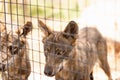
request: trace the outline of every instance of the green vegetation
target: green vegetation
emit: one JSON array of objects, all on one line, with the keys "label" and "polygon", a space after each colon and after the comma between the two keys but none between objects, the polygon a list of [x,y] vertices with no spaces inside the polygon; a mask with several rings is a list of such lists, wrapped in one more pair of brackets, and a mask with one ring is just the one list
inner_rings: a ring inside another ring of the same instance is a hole
[{"label": "green vegetation", "polygon": [[[6,3],[7,6],[8,4],[8,11],[6,12],[10,13],[11,16],[12,14],[12,19],[16,18],[17,17],[25,17],[23,16],[33,17],[48,18],[66,20],[68,20],[72,18],[78,17],[80,11],[78,2],[74,0],[64,0],[64,3],[63,0],[61,0],[61,3],[60,0],[31,0],[31,2],[27,2],[24,4],[27,4],[23,6],[22,2],[21,4],[18,3],[17,5],[16,2],[12,3]],[[1,13],[1,9],[0,11]]]}]

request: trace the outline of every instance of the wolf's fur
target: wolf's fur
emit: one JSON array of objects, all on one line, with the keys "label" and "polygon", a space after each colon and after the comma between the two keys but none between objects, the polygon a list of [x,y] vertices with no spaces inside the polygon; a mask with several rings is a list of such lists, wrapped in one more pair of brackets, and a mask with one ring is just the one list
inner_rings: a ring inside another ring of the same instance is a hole
[{"label": "wolf's fur", "polygon": [[31,67],[30,63],[27,48],[28,50],[28,44],[26,40],[26,36],[28,32],[29,33],[32,29],[32,24],[31,22],[27,22],[24,26],[14,31],[7,32],[7,31],[5,27],[6,26],[2,26],[1,30],[0,43],[0,69],[2,72],[2,76],[3,80],[27,80],[29,75],[30,75],[31,71]]},{"label": "wolf's fur", "polygon": [[45,36],[43,38],[44,49],[44,53],[46,58],[46,62],[44,72],[47,76],[55,76],[55,79],[58,80],[90,80],[90,74],[93,70],[93,68],[96,62],[99,60],[100,67],[102,68],[108,77],[109,80],[111,80],[111,74],[109,65],[107,59],[107,51],[106,42],[99,32],[96,28],[88,27],[86,27],[80,30],[79,32],[78,27],[78,26],[75,21],[70,21],[69,23],[63,32],[55,32],[49,29],[42,21],[38,20],[39,26],[40,28],[43,32]]}]

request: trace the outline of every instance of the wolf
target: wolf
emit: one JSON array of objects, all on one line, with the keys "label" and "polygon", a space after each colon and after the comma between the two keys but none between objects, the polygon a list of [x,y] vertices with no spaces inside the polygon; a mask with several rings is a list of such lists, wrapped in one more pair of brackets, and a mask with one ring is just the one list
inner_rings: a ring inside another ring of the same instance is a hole
[{"label": "wolf", "polygon": [[38,21],[38,25],[44,35],[42,40],[44,48],[44,52],[46,63],[44,69],[44,71],[45,75],[50,76],[50,77],[55,76],[55,79],[58,80],[91,80],[91,77],[90,77],[93,70],[93,68],[96,62],[99,61],[100,68],[101,67],[104,71],[107,76],[108,76],[108,80],[112,80],[111,74],[110,67],[107,60],[107,53],[106,40],[103,38],[101,34],[96,28],[92,27],[86,27],[79,30],[79,28],[76,22],[74,21],[70,21],[64,30],[64,31],[59,32],[51,30],[43,21],[39,20]]},{"label": "wolf", "polygon": [[28,53],[28,43],[26,39],[27,34],[31,31],[33,26],[32,24],[33,23],[29,21],[22,27],[17,27],[19,28],[13,31],[8,31],[6,30],[6,26],[2,25],[0,27],[1,27],[0,36],[0,71],[2,71],[2,79],[5,80],[28,80],[28,78],[31,72],[31,66]]}]

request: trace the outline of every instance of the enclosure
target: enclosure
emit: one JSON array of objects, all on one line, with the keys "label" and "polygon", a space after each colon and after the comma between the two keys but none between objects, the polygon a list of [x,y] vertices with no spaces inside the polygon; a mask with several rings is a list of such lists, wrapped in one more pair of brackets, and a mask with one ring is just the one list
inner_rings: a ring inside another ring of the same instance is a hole
[{"label": "enclosure", "polygon": [[[103,36],[107,38],[108,58],[109,63],[113,79],[114,80],[120,80],[120,62],[119,64],[120,58],[120,52],[119,54],[120,48],[120,36],[119,38],[120,30],[120,9],[119,11],[120,5],[120,0],[0,0],[0,21],[4,23],[4,24],[7,28],[7,30],[13,30],[18,28],[19,26],[23,26],[27,21],[31,21],[33,24],[33,29],[31,33],[27,36],[27,40],[29,44],[29,49],[28,47],[31,66],[31,73],[29,77],[29,80],[55,80],[54,77],[47,77],[44,73],[45,58],[43,49],[42,36],[41,30],[38,27],[38,19],[41,20],[47,24],[52,29],[55,31],[61,31],[65,28],[69,21],[73,20],[77,22],[79,26],[80,29],[87,26],[93,26],[97,28],[101,32]],[[103,71],[100,69],[98,64],[95,65],[93,75],[95,80],[107,80],[107,78]],[[1,75],[3,73],[1,72],[0,72]]]}]

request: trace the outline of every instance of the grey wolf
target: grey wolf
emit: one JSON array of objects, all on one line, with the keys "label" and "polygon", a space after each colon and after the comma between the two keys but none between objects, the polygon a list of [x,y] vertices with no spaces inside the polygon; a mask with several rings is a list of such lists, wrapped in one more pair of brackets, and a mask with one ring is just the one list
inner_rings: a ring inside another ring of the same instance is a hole
[{"label": "grey wolf", "polygon": [[28,44],[26,38],[27,34],[32,30],[32,23],[28,21],[23,27],[19,27],[19,28],[13,31],[9,31],[9,33],[6,29],[6,26],[1,23],[0,28],[1,26],[0,34],[1,32],[0,37],[0,71],[2,71],[2,79],[5,80],[27,80],[31,72],[31,67],[28,54]]},{"label": "grey wolf", "polygon": [[46,62],[44,70],[45,75],[50,76],[50,77],[55,76],[55,79],[58,80],[90,80],[90,76],[93,70],[93,68],[96,62],[99,61],[100,68],[101,67],[104,71],[107,76],[108,76],[108,80],[112,80],[110,69],[107,59],[107,49],[106,40],[105,40],[97,29],[92,27],[86,27],[80,30],[76,22],[74,21],[70,21],[66,27],[64,31],[59,32],[51,30],[47,25],[40,20],[38,20],[39,27],[43,33],[44,34],[42,42],[43,42],[44,46],[44,52],[46,60]]}]

